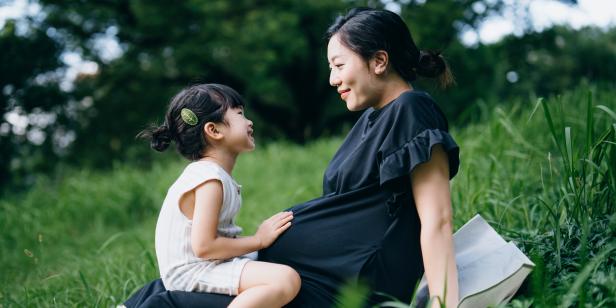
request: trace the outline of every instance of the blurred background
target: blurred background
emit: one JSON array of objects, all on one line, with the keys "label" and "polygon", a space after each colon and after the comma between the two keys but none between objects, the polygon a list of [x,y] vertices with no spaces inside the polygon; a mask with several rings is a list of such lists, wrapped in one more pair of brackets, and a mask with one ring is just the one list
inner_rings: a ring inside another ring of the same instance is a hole
[{"label": "blurred background", "polygon": [[[187,162],[172,150],[161,154],[150,149],[146,141],[134,139],[136,134],[151,123],[160,124],[171,96],[193,82],[216,82],[230,85],[246,97],[248,117],[256,123],[257,151],[240,157],[233,175],[242,185],[243,204],[237,221],[249,235],[271,214],[322,194],[322,172],[359,114],[349,112],[329,83],[324,32],[337,15],[357,5],[385,8],[399,13],[407,22],[419,48],[443,51],[457,80],[457,86],[442,91],[428,80],[419,80],[412,86],[429,91],[448,116],[451,134],[462,149],[460,171],[450,184],[456,229],[479,212],[505,239],[513,241],[538,265],[508,307],[616,307],[616,101],[616,1],[598,0],[387,0],[373,1],[331,0],[190,0],[178,1],[110,0],[102,1],[0,0],[0,307],[114,307],[159,274],[153,244],[156,218],[166,192]],[[362,307],[362,297],[351,294],[340,307]]]},{"label": "blurred background", "polygon": [[227,84],[238,90],[248,101],[248,115],[254,120],[259,142],[282,140],[302,144],[321,137],[338,136],[346,132],[360,113],[349,113],[329,85],[324,32],[335,16],[351,7],[363,5],[386,8],[398,12],[407,22],[419,48],[441,50],[449,62],[457,80],[457,86],[445,91],[435,90],[433,85],[420,80],[415,86],[431,91],[455,127],[479,121],[477,110],[513,97],[544,96],[585,83],[614,85],[616,74],[616,31],[613,27],[616,9],[613,1],[416,0],[350,1],[321,0],[239,1],[211,0],[170,1],[110,0],[104,1],[0,0],[0,183],[3,192],[28,189],[39,175],[61,174],[66,167],[108,168],[119,160],[147,165],[154,155],[145,142],[136,140],[135,135],[149,123],[161,123],[169,98],[183,87],[195,82],[214,82]]}]

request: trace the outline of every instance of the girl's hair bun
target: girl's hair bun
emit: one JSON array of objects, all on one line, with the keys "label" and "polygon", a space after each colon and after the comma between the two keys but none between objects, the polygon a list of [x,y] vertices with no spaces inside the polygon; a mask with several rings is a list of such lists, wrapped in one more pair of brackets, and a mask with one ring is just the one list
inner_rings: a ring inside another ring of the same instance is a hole
[{"label": "girl's hair bun", "polygon": [[166,150],[169,146],[171,142],[172,136],[168,126],[165,124],[159,126],[154,125],[141,131],[136,137],[150,140],[150,144],[151,148],[157,151],[162,152]]},{"label": "girl's hair bun", "polygon": [[168,127],[165,125],[163,125],[157,128],[156,128],[151,131],[151,141],[150,146],[155,150],[161,152],[165,151],[169,146],[171,142],[171,134]]}]

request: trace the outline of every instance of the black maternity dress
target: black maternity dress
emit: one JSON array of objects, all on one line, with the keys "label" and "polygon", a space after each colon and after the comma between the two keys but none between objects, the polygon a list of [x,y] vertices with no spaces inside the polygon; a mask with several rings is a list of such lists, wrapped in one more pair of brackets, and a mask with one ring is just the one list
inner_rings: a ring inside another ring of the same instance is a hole
[{"label": "black maternity dress", "polygon": [[[448,156],[450,178],[456,174],[459,166],[459,148],[448,132],[448,124],[442,112],[427,93],[415,90],[405,92],[383,108],[366,110],[352,129],[326,169],[323,180],[323,196],[293,207],[294,224],[270,247],[259,252],[259,260],[284,264],[294,268],[301,276],[302,286],[299,294],[287,307],[330,307],[336,305],[336,297],[342,285],[360,280],[368,284],[373,292],[387,293],[403,301],[409,301],[415,286],[423,273],[423,266],[420,242],[420,222],[413,200],[410,182],[410,173],[416,166],[430,160],[432,146],[441,144]],[[224,295],[184,292],[165,292],[159,280],[144,287],[126,303],[130,308],[138,305],[187,307],[192,306],[225,307],[232,298]],[[368,302],[375,303],[384,300],[373,293]]]}]

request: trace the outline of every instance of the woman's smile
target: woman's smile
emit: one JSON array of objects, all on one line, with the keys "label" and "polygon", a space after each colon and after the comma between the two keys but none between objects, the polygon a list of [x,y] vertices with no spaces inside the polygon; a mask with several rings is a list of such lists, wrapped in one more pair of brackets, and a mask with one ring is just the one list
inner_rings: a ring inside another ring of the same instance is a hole
[{"label": "woman's smile", "polygon": [[348,96],[350,92],[350,89],[347,89],[343,90],[338,90],[339,93],[342,100],[345,100]]}]

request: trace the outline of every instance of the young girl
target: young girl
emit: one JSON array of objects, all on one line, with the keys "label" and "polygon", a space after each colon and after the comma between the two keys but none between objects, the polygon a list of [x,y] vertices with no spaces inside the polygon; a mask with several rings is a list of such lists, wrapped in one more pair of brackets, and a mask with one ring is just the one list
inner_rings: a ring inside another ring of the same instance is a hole
[{"label": "young girl", "polygon": [[253,236],[239,237],[242,229],[233,222],[241,204],[240,185],[235,182],[231,175],[237,157],[240,153],[253,150],[255,146],[253,135],[253,123],[245,117],[243,109],[244,103],[239,94],[229,87],[217,84],[199,84],[184,89],[173,98],[166,114],[164,125],[143,131],[139,136],[151,139],[151,148],[163,152],[173,140],[179,152],[192,161],[169,189],[158,218],[155,237],[155,247],[162,281],[167,289],[237,295],[229,307],[280,307],[291,301],[300,289],[300,277],[290,266],[256,261],[254,257],[248,255],[271,245],[279,235],[290,227],[293,216],[291,212],[281,212],[264,221]]}]

